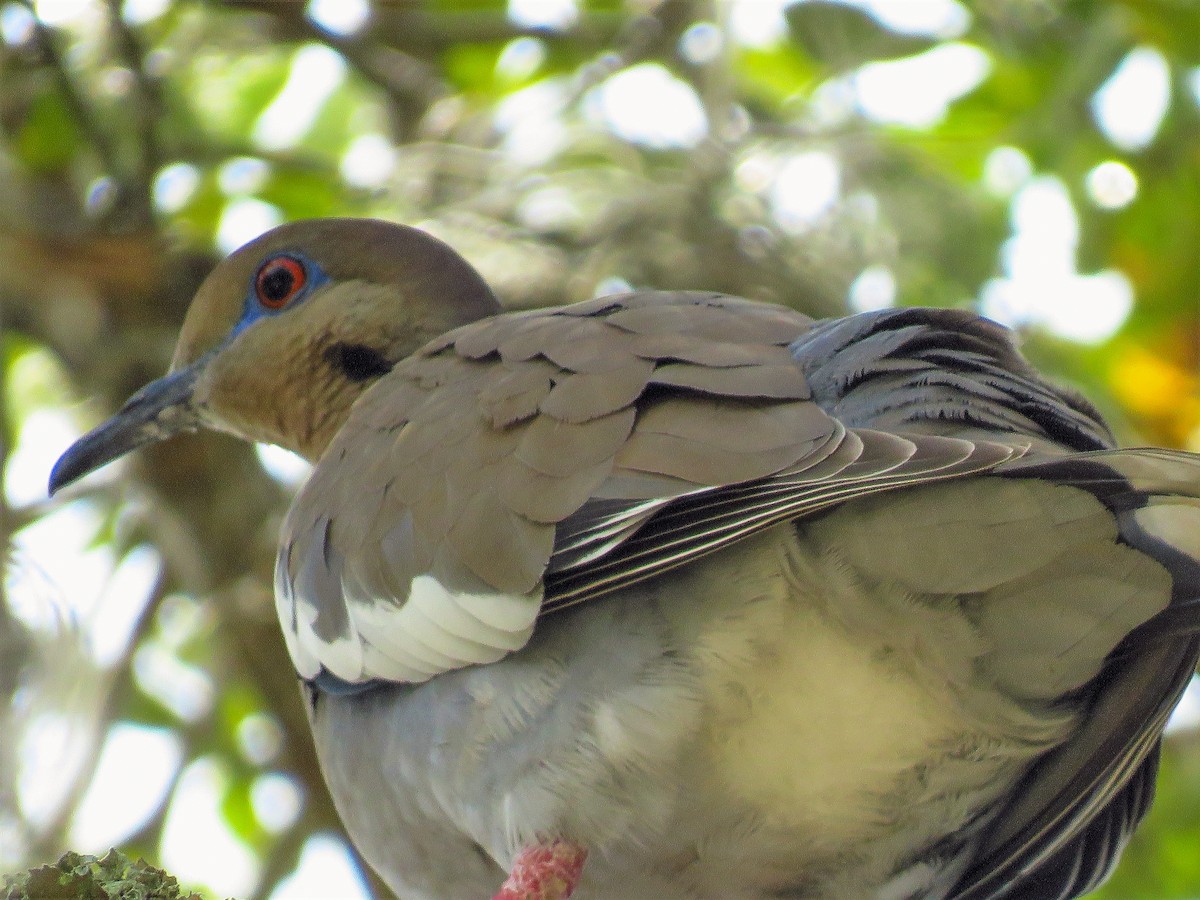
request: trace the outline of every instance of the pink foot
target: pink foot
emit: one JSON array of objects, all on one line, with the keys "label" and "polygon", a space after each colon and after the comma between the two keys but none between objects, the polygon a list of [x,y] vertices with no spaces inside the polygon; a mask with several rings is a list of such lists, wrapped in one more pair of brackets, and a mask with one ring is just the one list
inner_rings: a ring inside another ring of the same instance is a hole
[{"label": "pink foot", "polygon": [[565,900],[569,898],[579,883],[587,853],[585,849],[561,840],[555,840],[548,843],[527,847],[517,855],[508,878],[492,900]]}]

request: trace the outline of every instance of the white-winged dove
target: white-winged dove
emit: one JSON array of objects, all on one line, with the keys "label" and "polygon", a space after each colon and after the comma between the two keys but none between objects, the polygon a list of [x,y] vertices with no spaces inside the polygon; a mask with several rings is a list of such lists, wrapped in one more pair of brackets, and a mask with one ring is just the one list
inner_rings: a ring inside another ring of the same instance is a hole
[{"label": "white-winged dove", "polygon": [[231,255],[205,280],[188,312],[169,376],[148,386],[57,462],[53,490],[139,445],[203,426],[289,447],[317,464],[284,523],[276,575],[277,608],[291,658],[306,687],[315,741],[328,784],[354,843],[401,898],[552,898],[666,900],[709,898],[1068,898],[1102,881],[1151,800],[1162,728],[1197,664],[1196,599],[1200,594],[1200,456],[1157,449],[1120,450],[1090,403],[1039,378],[1000,326],[960,310],[896,309],[816,322],[789,309],[710,293],[640,291],[559,308],[503,313],[480,276],[448,247],[416,229],[370,220],[312,220],[279,227]]}]

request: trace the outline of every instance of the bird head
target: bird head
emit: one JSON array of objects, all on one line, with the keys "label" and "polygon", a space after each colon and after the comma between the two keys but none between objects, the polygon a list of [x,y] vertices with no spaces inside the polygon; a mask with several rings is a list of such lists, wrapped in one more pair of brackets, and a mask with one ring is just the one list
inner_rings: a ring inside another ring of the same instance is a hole
[{"label": "bird head", "polygon": [[314,462],[344,423],[354,402],[372,383],[429,340],[456,326],[498,313],[501,309],[484,280],[451,248],[420,230],[379,220],[321,218],[279,226],[236,251],[217,266],[199,288],[185,318],[168,375],[138,391],[115,415],[72,445],[56,464],[50,478],[51,493],[131,450],[182,432],[207,427],[283,446]]}]

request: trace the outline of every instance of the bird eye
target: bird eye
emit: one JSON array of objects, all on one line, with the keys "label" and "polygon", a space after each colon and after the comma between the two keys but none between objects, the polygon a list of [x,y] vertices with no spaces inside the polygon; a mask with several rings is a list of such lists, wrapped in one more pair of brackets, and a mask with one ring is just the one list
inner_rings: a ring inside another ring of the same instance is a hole
[{"label": "bird eye", "polygon": [[277,256],[267,261],[260,269],[255,280],[255,290],[257,299],[262,306],[272,310],[282,309],[303,290],[307,282],[307,274],[303,264],[289,256]]}]

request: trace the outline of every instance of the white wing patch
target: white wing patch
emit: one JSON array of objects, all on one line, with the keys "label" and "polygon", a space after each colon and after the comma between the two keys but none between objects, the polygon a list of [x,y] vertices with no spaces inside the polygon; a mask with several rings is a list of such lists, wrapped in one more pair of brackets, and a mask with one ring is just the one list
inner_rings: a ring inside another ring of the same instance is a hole
[{"label": "white wing patch", "polygon": [[[289,653],[300,677],[312,679],[324,669],[346,682],[359,683],[376,678],[417,684],[443,672],[470,665],[491,663],[524,646],[532,633],[542,599],[541,587],[524,595],[449,590],[432,573],[413,576],[403,599],[394,599],[394,591],[381,589],[367,572],[356,572],[330,542],[330,521],[322,516],[311,527],[299,530],[281,547],[275,574],[276,605]],[[376,572],[374,580],[387,575]]]}]

